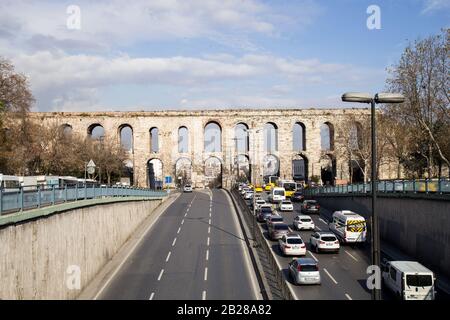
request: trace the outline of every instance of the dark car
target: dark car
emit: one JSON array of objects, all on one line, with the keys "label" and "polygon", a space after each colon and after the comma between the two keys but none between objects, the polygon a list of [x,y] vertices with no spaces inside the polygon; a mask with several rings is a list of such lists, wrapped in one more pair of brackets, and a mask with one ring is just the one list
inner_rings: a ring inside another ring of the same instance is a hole
[{"label": "dark car", "polygon": [[320,212],[320,205],[314,200],[305,200],[302,205],[301,208],[301,212],[306,213],[312,213],[319,214]]},{"label": "dark car", "polygon": [[258,211],[257,218],[258,222],[264,222],[272,215],[273,215],[272,209],[268,207],[263,207]]},{"label": "dark car", "polygon": [[304,197],[303,192],[299,191],[296,191],[291,197],[291,201],[294,202],[302,202],[304,201]]}]

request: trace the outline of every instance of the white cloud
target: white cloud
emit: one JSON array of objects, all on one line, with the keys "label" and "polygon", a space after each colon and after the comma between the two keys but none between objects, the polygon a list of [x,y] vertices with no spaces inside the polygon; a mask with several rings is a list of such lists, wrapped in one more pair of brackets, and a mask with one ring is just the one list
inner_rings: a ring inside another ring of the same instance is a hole
[{"label": "white cloud", "polygon": [[441,10],[446,10],[450,9],[450,1],[448,0],[425,0],[424,7],[423,11],[422,9],[422,14],[424,14],[434,12]]}]

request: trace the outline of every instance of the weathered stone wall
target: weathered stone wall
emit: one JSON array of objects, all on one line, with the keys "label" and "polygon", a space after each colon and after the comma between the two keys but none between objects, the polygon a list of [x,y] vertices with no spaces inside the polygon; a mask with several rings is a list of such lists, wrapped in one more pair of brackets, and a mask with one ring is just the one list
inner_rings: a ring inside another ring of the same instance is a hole
[{"label": "weathered stone wall", "polygon": [[[349,175],[348,159],[342,156],[336,157],[336,151],[326,152],[321,152],[321,143],[320,126],[327,122],[334,126],[335,144],[334,150],[338,149],[340,129],[343,121],[351,115],[362,116],[369,114],[368,109],[244,109],[239,110],[177,111],[131,112],[102,112],[80,113],[76,112],[56,113],[33,113],[33,117],[38,121],[49,124],[54,123],[70,125],[76,133],[87,134],[88,127],[97,123],[103,126],[106,135],[114,136],[119,144],[120,128],[124,125],[129,125],[133,131],[133,141],[134,149],[131,156],[134,167],[134,182],[139,186],[147,186],[147,161],[156,158],[161,160],[163,164],[163,176],[169,175],[175,178],[175,163],[179,158],[184,157],[191,159],[193,167],[193,183],[197,186],[202,186],[204,182],[204,161],[211,156],[216,156],[222,161],[223,169],[223,184],[226,185],[232,182],[233,159],[236,155],[235,144],[235,126],[239,123],[244,123],[251,129],[261,131],[250,134],[249,155],[257,177],[261,172],[262,160],[265,155],[263,144],[264,139],[263,130],[265,124],[272,121],[278,128],[278,151],[272,153],[280,159],[280,174],[282,178],[292,179],[292,160],[302,154],[308,161],[308,177],[321,174],[321,159],[326,153],[336,158],[336,178],[346,180]],[[204,152],[204,128],[209,121],[217,122],[222,127],[222,152],[212,154]],[[306,150],[301,152],[293,152],[293,125],[297,122],[303,123],[306,129]],[[178,130],[182,125],[189,129],[189,151],[186,155],[178,153]],[[159,130],[159,153],[150,153],[150,136],[149,129],[156,126]]]},{"label": "weathered stone wall", "polygon": [[[132,201],[98,205],[76,209],[45,217],[15,225],[7,226],[0,229],[0,251],[1,255],[0,264],[0,299],[74,299],[121,247],[140,224],[148,217],[155,220],[154,210],[163,200],[154,200]],[[68,277],[75,274],[75,269],[69,269],[69,266],[78,266],[81,278],[80,290],[68,287],[67,282],[72,283]]]}]

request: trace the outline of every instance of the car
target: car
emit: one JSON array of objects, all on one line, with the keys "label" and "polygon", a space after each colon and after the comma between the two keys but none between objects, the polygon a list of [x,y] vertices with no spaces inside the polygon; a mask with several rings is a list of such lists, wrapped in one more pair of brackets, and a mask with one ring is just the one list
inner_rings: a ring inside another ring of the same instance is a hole
[{"label": "car", "polygon": [[243,188],[247,186],[246,185],[245,183],[239,183],[238,187],[238,191],[242,191]]},{"label": "car", "polygon": [[262,199],[257,199],[255,202],[255,209],[258,210],[259,210],[262,205],[266,204],[266,201]]},{"label": "car", "polygon": [[325,251],[330,252],[339,252],[340,248],[340,244],[338,239],[337,238],[333,233],[329,232],[316,232],[311,235],[310,240],[310,245],[312,250],[314,248],[315,252],[317,253]]},{"label": "car", "polygon": [[301,212],[306,213],[312,213],[319,214],[320,212],[320,205],[314,200],[305,200],[302,205],[301,208]]},{"label": "car", "polygon": [[267,218],[271,216],[273,213],[271,208],[267,207],[261,207],[257,214],[257,218],[258,222],[265,222]]},{"label": "car", "polygon": [[313,230],[315,229],[315,225],[314,222],[310,216],[306,215],[299,215],[294,218],[293,225],[294,229],[299,230]]},{"label": "car", "polygon": [[279,210],[282,211],[292,211],[294,210],[292,202],[289,200],[284,200],[279,203]]},{"label": "car", "polygon": [[299,234],[291,233],[289,233],[285,235],[279,240],[279,246],[280,250],[285,256],[287,255],[302,256],[306,255],[306,246],[301,237]]},{"label": "car", "polygon": [[284,221],[283,217],[277,214],[273,214],[267,218],[266,221],[267,228],[269,229],[272,224],[277,223],[283,223]]},{"label": "car", "polygon": [[281,239],[283,235],[285,235],[289,233],[290,231],[288,225],[284,223],[272,223],[269,228],[268,231],[270,239],[275,240]]},{"label": "car", "polygon": [[244,199],[247,200],[251,200],[253,198],[254,192],[250,190],[248,191],[244,194]]},{"label": "car", "polygon": [[243,187],[240,192],[242,196],[243,195],[244,196],[246,192],[250,190],[251,189],[247,187]]},{"label": "car", "polygon": [[289,271],[289,275],[296,285],[303,285],[312,284],[321,285],[321,277],[318,264],[316,261],[311,258],[296,258],[290,262],[288,267]]},{"label": "car", "polygon": [[291,201],[294,202],[303,202],[304,200],[304,196],[302,191],[296,191],[291,197]]},{"label": "car", "polygon": [[183,187],[183,191],[189,193],[187,192],[192,192],[192,186],[188,184]]},{"label": "car", "polygon": [[254,191],[258,193],[262,193],[263,191],[263,187],[258,185],[256,187],[255,185]]}]

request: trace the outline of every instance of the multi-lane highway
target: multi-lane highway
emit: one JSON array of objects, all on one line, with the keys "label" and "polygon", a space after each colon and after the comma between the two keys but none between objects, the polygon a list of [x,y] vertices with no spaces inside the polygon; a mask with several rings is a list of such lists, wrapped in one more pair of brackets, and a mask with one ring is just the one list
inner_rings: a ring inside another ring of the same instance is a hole
[{"label": "multi-lane highway", "polygon": [[182,194],[169,206],[147,233],[138,246],[109,281],[107,285],[98,294],[98,299],[184,299],[188,300],[213,299],[259,299],[258,287],[245,244],[236,216],[228,195],[222,190],[202,190]]},{"label": "multi-lane highway", "polygon": [[[260,229],[271,247],[278,264],[288,282],[291,289],[297,299],[330,299],[337,300],[344,299],[352,300],[371,299],[371,294],[366,285],[366,281],[367,277],[366,270],[369,264],[369,259],[362,248],[350,246],[342,246],[339,253],[312,253],[309,244],[309,239],[312,231],[294,231],[292,224],[294,217],[300,214],[300,203],[294,203],[294,212],[279,212],[283,217],[286,223],[291,226],[291,230],[296,233],[300,234],[307,246],[307,252],[306,257],[310,257],[318,261],[322,280],[322,285],[300,286],[295,286],[288,276],[288,263],[294,258],[290,257],[284,257],[278,247],[278,242],[269,240],[265,224],[259,224]],[[328,231],[328,221],[332,213],[322,207],[320,215],[314,214],[310,215],[314,221],[317,231]],[[267,202],[267,195],[263,193],[263,197]]]}]

